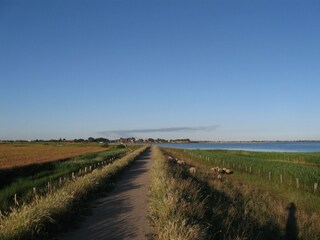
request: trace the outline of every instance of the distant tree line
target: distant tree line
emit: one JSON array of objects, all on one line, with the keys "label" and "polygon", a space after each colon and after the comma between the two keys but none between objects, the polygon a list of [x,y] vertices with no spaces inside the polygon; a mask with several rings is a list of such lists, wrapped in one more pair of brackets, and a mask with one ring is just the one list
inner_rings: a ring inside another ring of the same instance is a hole
[{"label": "distant tree line", "polygon": [[170,142],[183,143],[190,143],[191,142],[189,138],[184,138],[186,139],[176,139],[170,140]]},{"label": "distant tree line", "polygon": [[109,139],[100,137],[98,138],[89,137],[88,139],[81,139],[83,138],[78,139],[74,139],[73,142],[87,142],[94,143],[92,142],[101,143],[110,143],[110,140]]},{"label": "distant tree line", "polygon": [[2,143],[9,142],[65,142],[86,143],[191,143],[190,139],[186,138],[182,139],[173,139],[169,140],[160,138],[155,139],[151,138],[141,139],[137,139],[133,137],[129,138],[122,138],[110,140],[106,138],[100,137],[96,138],[92,137],[90,137],[87,139],[80,138],[71,140],[67,140],[64,138],[45,140],[41,139],[31,140],[0,140],[0,142],[4,142]]}]

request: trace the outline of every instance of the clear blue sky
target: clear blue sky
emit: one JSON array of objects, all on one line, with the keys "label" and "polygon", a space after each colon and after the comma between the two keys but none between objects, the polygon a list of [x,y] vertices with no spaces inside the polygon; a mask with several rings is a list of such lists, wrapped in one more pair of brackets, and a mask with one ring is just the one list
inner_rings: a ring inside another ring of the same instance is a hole
[{"label": "clear blue sky", "polygon": [[192,139],[229,140],[320,139],[320,1],[254,0],[250,1],[228,0],[195,1],[155,0],[122,0],[98,1],[62,0],[32,1],[0,0],[0,139],[74,138],[94,136],[117,137],[114,131],[121,130],[118,135],[133,135],[137,137],[188,137]]}]

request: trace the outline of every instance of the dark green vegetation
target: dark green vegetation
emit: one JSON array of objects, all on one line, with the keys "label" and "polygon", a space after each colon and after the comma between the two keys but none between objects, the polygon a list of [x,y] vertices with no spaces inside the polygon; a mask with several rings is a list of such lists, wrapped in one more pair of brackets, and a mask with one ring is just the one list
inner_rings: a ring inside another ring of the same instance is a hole
[{"label": "dark green vegetation", "polygon": [[[202,184],[202,188],[209,189],[207,196],[210,206],[206,220],[209,225],[210,239],[307,239],[320,239],[320,198],[319,193],[307,187],[307,183],[318,179],[300,174],[299,188],[297,188],[295,180],[292,184],[284,181],[292,174],[299,174],[299,169],[305,174],[311,173],[319,177],[319,166],[312,166],[304,164],[305,160],[302,153],[292,153],[285,163],[283,157],[287,154],[271,153],[264,153],[236,151],[210,151],[171,149],[165,149],[166,153],[188,163],[187,167],[180,166],[187,175],[188,169],[191,165],[196,167],[196,174],[189,175],[195,181]],[[213,166],[229,167],[235,171],[233,175],[222,175],[222,180],[217,179],[218,174],[210,170]],[[287,178],[283,178],[283,184],[280,183],[280,177],[274,177],[281,173],[287,173]],[[268,171],[272,172],[270,181]],[[315,158],[312,163],[318,163]],[[297,164],[296,157],[300,160]],[[237,168],[238,163],[242,165]],[[260,173],[255,168],[260,169]]]},{"label": "dark green vegetation", "polygon": [[14,203],[13,198],[16,193],[18,202],[19,203],[26,202],[32,199],[34,195],[33,188],[36,188],[36,194],[45,194],[48,190],[48,182],[52,187],[58,183],[60,179],[64,181],[71,178],[73,172],[75,176],[79,174],[79,170],[87,167],[88,171],[90,166],[97,165],[103,161],[113,158],[118,158],[124,155],[127,150],[123,149],[110,149],[106,151],[86,154],[82,156],[60,161],[51,162],[42,164],[34,164],[29,166],[0,170],[0,179],[2,179],[0,186],[0,211],[7,211]]}]

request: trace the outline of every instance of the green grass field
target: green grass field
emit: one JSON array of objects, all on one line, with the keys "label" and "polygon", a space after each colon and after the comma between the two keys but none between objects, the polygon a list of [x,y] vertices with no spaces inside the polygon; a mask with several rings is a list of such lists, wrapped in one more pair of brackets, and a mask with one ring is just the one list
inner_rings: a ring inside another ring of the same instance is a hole
[{"label": "green grass field", "polygon": [[[320,183],[320,153],[287,153],[265,152],[235,151],[219,150],[185,150],[190,156],[195,157],[204,164],[211,167],[217,166],[230,168],[238,172],[246,173],[255,176],[259,179],[272,182],[275,185],[282,185],[294,188],[298,188],[303,191],[314,192],[314,184]],[[319,194],[320,190],[319,188],[314,194]]]}]

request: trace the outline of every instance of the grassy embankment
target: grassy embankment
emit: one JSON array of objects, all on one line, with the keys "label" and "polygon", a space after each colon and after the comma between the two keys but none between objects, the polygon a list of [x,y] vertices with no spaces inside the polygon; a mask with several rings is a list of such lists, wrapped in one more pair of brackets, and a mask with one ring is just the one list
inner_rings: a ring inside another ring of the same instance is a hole
[{"label": "grassy embankment", "polygon": [[22,205],[21,207],[15,209],[7,216],[2,216],[0,220],[0,240],[30,239],[44,239],[49,236],[49,234],[55,231],[65,223],[66,219],[70,218],[70,214],[85,202],[85,200],[89,198],[91,194],[109,186],[115,177],[132,162],[144,151],[146,147],[141,147],[109,165],[98,168],[87,174],[79,177],[66,183],[58,189],[44,196],[37,196],[31,203]]},{"label": "grassy embankment", "polygon": [[48,183],[51,188],[60,184],[60,180],[65,181],[72,176],[72,172],[76,176],[80,174],[84,174],[84,170],[86,167],[88,172],[90,166],[100,165],[105,160],[117,158],[125,154],[126,150],[124,149],[114,149],[104,150],[103,152],[89,153],[82,156],[68,159],[61,161],[55,161],[39,164],[37,164],[9,169],[0,170],[0,179],[2,180],[0,186],[0,211],[8,211],[14,204],[13,198],[16,193],[18,203],[30,201],[34,195],[33,189],[35,188],[37,194],[45,194],[48,190]]},{"label": "grassy embankment", "polygon": [[201,185],[194,181],[180,168],[175,165],[169,163],[157,147],[155,147],[156,158],[152,171],[152,181],[149,194],[150,218],[151,224],[154,228],[155,238],[160,240],[175,239],[175,240],[208,239],[208,227],[206,221],[207,216],[206,215],[208,204],[206,197],[205,190]]},{"label": "grassy embankment", "polygon": [[[317,154],[290,153],[264,153],[236,151],[223,151],[217,150],[203,151],[197,150],[165,149],[172,154],[179,158],[186,160],[189,164],[197,166],[197,171],[196,178],[206,182],[212,188],[211,193],[211,205],[214,216],[212,220],[213,232],[217,233],[218,239],[284,239],[291,234],[300,239],[320,239],[320,197],[318,193],[313,193],[313,191],[306,187],[301,187],[297,189],[296,185],[283,181],[282,185],[279,180],[275,178],[276,174],[284,174],[287,179],[290,174],[298,174],[299,170],[305,174],[311,174],[312,176],[299,175],[302,183],[308,183],[309,178],[311,183],[315,180],[314,176],[319,176],[319,167],[315,166],[305,165],[306,162],[317,165],[319,160],[313,157]],[[217,180],[216,175],[209,171],[212,166],[229,167],[233,168],[233,164],[239,168],[235,167],[235,174],[228,176],[224,175],[222,181]],[[263,173],[268,173],[272,171],[272,177],[269,181],[269,174],[264,175]],[[285,159],[288,165],[283,165]],[[260,173],[254,169],[260,169]],[[250,172],[249,167],[252,167]]]}]

